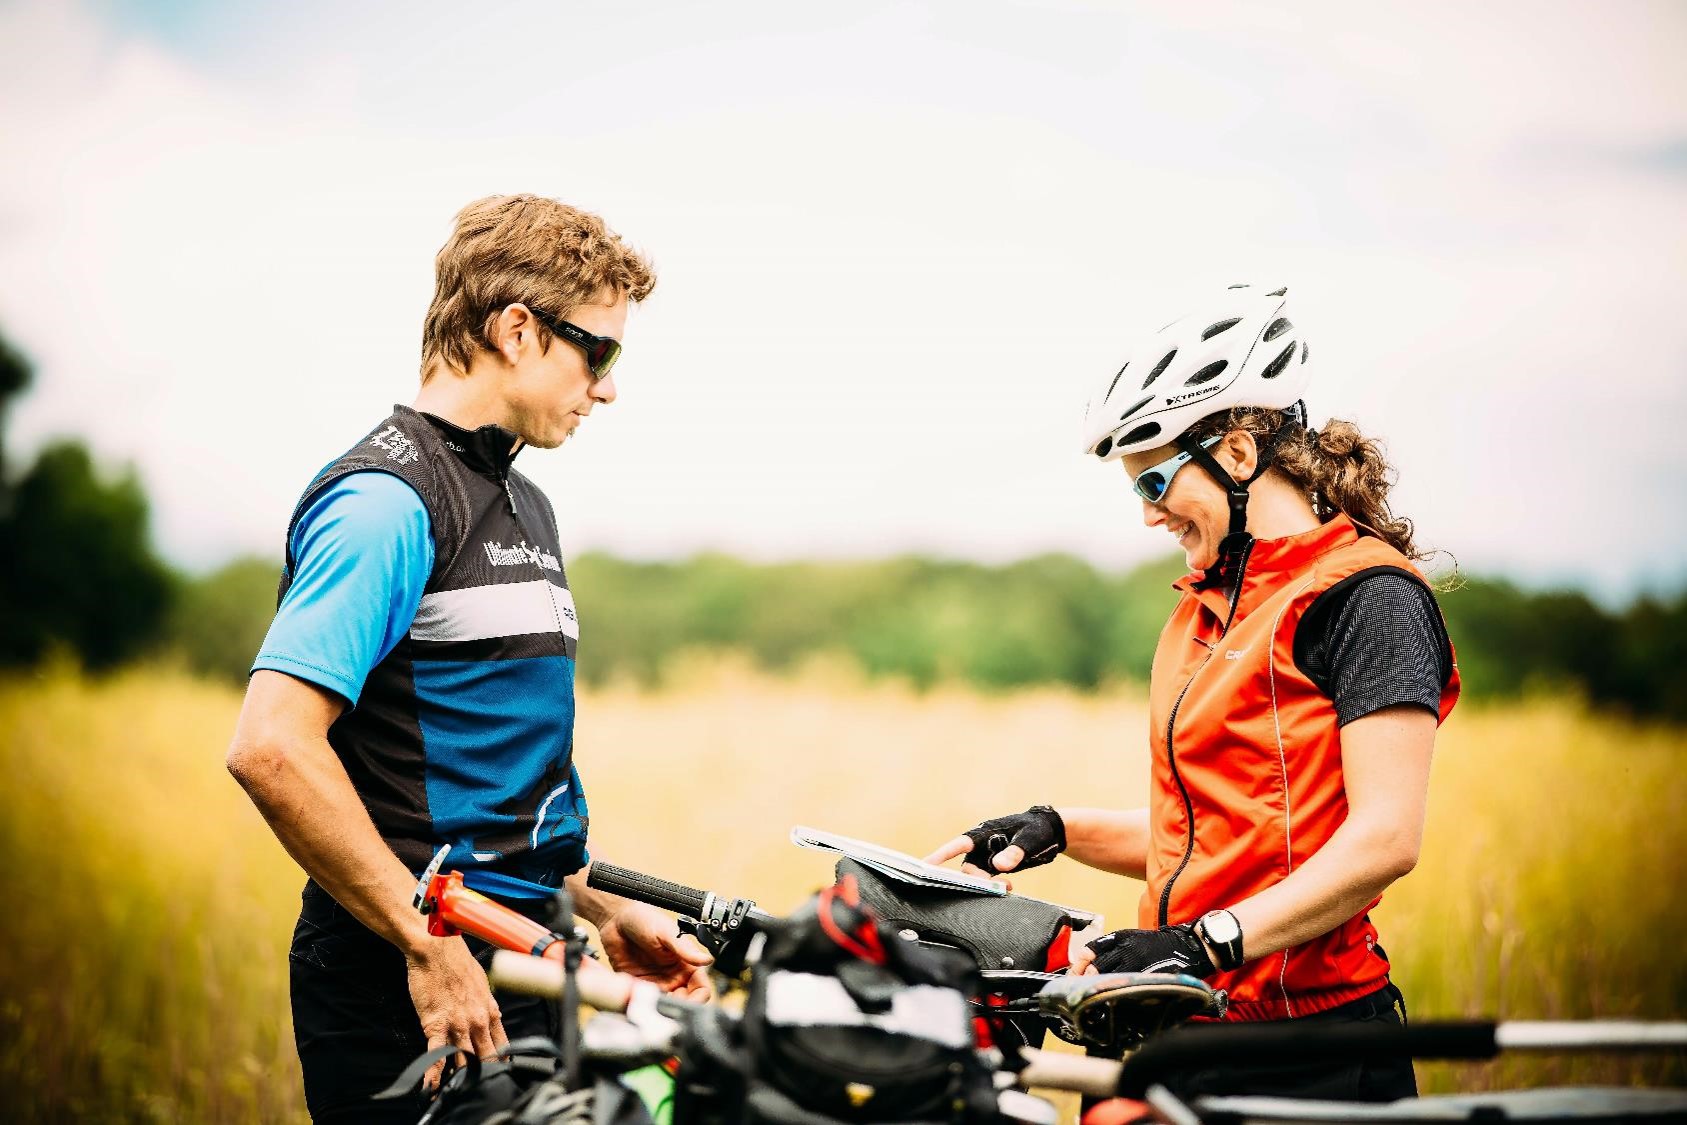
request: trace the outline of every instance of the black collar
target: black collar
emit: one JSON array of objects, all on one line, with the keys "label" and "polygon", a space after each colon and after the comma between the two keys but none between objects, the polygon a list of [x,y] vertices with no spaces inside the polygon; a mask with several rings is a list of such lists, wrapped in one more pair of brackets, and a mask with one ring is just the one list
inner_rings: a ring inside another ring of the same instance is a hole
[{"label": "black collar", "polygon": [[525,444],[516,434],[495,424],[489,424],[470,431],[433,414],[416,411],[398,404],[394,409],[416,413],[432,425],[444,442],[470,469],[501,481],[507,477],[515,456]]}]

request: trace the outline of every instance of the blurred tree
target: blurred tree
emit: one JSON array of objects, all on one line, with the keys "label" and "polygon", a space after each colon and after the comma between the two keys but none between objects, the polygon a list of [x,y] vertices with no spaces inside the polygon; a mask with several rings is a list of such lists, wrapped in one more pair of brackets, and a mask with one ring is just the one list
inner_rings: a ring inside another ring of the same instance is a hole
[{"label": "blurred tree", "polygon": [[[1145,683],[1160,632],[1178,597],[1170,584],[1185,571],[1181,557],[1169,556],[1111,576],[1067,555],[1042,556],[1002,567],[910,556],[870,562],[754,565],[716,554],[681,562],[634,563],[589,553],[569,566],[589,639],[582,647],[581,676],[593,683],[621,673],[657,683],[670,657],[684,649],[743,651],[768,670],[786,669],[810,654],[841,649],[870,675],[899,677],[923,687],[951,678],[989,689],[1058,682],[1087,689],[1125,678]],[[1440,597],[1471,697],[1511,697],[1532,690],[1571,690],[1631,713],[1687,720],[1687,594],[1668,602],[1642,598],[1620,616],[1604,610],[1578,591],[1527,592],[1502,579],[1471,578]]]},{"label": "blurred tree", "polygon": [[46,447],[13,489],[12,506],[0,534],[0,663],[25,664],[39,660],[55,642],[70,646],[91,669],[106,669],[138,654],[156,640],[174,592],[172,575],[147,542],[148,505],[132,471],[110,481],[101,480],[84,445],[65,440]]},{"label": "blurred tree", "polygon": [[1635,713],[1656,715],[1675,722],[1687,722],[1687,594],[1682,594],[1667,602],[1651,597],[1640,598],[1622,616],[1608,695]]},{"label": "blurred tree", "polygon": [[[867,562],[810,562],[760,566],[714,553],[679,562],[637,563],[589,552],[570,563],[568,574],[583,607],[582,677],[594,683],[619,674],[657,683],[671,658],[682,650],[739,650],[773,672],[827,650],[847,653],[870,675],[895,676],[922,686],[953,678],[991,689],[1051,682],[1089,689],[1123,679],[1146,682],[1160,631],[1178,596],[1169,587],[1185,570],[1177,555],[1151,561],[1121,574],[1105,574],[1069,555],[1044,555],[1002,567],[910,556]],[[198,579],[178,581],[152,551],[147,536],[148,505],[133,472],[102,480],[87,449],[73,440],[50,444],[21,475],[4,461],[4,422],[9,406],[31,383],[30,363],[0,334],[0,665],[29,664],[58,644],[70,647],[91,668],[105,668],[163,643],[198,671],[242,683],[272,617],[279,563],[242,558]],[[1533,690],[1578,690],[1596,704],[1687,723],[1687,592],[1668,600],[1644,597],[1615,615],[1576,591],[1528,592],[1503,579],[1472,578],[1440,598],[1471,696],[1502,697]]]},{"label": "blurred tree", "polygon": [[11,401],[29,385],[32,375],[29,364],[4,336],[0,333],[0,520],[9,508],[9,467],[6,460],[4,442],[6,418]]},{"label": "blurred tree", "polygon": [[32,372],[26,359],[0,335],[0,664],[32,664],[56,644],[68,645],[91,668],[107,668],[139,653],[156,639],[175,586],[167,566],[152,553],[147,534],[148,504],[132,471],[112,481],[101,481],[85,446],[73,441],[60,441],[43,449],[33,466],[15,480],[4,457],[4,422],[9,405],[31,382]]},{"label": "blurred tree", "polygon": [[164,627],[164,646],[178,654],[191,670],[244,686],[254,657],[259,650],[273,616],[281,564],[275,560],[243,556],[206,575],[183,583]]}]

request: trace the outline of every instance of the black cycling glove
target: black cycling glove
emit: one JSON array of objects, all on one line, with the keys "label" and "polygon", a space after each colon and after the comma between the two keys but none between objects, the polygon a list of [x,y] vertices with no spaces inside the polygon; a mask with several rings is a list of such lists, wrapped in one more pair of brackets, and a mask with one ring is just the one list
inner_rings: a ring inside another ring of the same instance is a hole
[{"label": "black cycling glove", "polygon": [[1090,949],[1096,954],[1094,965],[1098,973],[1150,972],[1155,973],[1179,973],[1198,978],[1205,978],[1215,973],[1217,969],[1192,924],[1177,924],[1154,930],[1124,929],[1105,934],[1090,943]]},{"label": "black cycling glove", "polygon": [[1021,871],[1049,863],[1066,848],[1066,840],[1064,824],[1058,812],[1050,806],[1038,805],[1024,812],[984,821],[965,832],[973,846],[965,857],[965,862],[988,872],[998,871],[993,862],[994,857],[1009,846],[1018,846],[1025,855],[1014,871]]}]

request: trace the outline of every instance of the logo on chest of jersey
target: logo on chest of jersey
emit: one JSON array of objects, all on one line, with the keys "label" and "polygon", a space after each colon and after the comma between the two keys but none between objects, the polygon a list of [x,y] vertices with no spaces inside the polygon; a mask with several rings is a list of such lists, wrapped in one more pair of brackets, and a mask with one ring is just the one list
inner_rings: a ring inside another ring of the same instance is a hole
[{"label": "logo on chest of jersey", "polygon": [[497,542],[487,542],[482,545],[492,566],[536,565],[548,571],[561,572],[560,561],[551,553],[529,546],[524,541],[508,548]]}]

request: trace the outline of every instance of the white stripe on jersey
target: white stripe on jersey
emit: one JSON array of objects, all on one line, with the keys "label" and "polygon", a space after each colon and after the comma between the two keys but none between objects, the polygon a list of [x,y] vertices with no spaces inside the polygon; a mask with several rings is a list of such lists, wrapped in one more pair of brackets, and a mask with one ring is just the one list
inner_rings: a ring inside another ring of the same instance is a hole
[{"label": "white stripe on jersey", "polygon": [[478,640],[541,633],[559,632],[578,641],[579,633],[572,592],[543,579],[525,582],[488,585],[428,594],[423,597],[409,632],[416,640],[437,642]]}]

